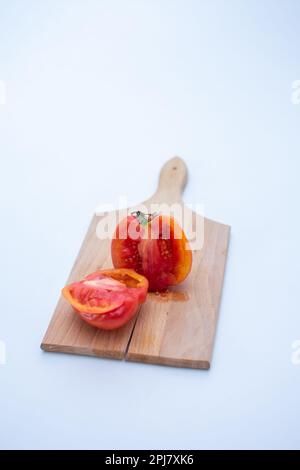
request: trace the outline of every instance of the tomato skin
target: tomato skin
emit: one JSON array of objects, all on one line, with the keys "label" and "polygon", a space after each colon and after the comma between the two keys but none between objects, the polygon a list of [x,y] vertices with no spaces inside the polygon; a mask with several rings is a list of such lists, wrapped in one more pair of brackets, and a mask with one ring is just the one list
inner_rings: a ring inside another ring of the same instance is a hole
[{"label": "tomato skin", "polygon": [[148,288],[148,283],[147,279],[130,269],[111,269],[107,270],[98,271],[87,276],[82,280],[71,284],[65,287],[62,291],[63,296],[67,299],[77,314],[87,323],[97,328],[107,330],[112,330],[121,327],[130,321],[136,314],[142,302],[146,300]]},{"label": "tomato skin", "polygon": [[[190,272],[192,265],[192,253],[189,247],[188,241],[182,229],[173,217],[165,216],[161,215],[153,219],[145,225],[141,225],[136,217],[131,215],[120,222],[116,229],[111,246],[111,252],[113,263],[116,268],[129,268],[134,269],[148,279],[149,283],[149,290],[154,291],[160,291],[165,290],[170,286],[178,284],[184,280]],[[138,235],[132,239],[132,231],[129,230],[134,224],[139,225],[139,229],[134,229]],[[127,228],[127,236],[124,237],[124,232]]]}]

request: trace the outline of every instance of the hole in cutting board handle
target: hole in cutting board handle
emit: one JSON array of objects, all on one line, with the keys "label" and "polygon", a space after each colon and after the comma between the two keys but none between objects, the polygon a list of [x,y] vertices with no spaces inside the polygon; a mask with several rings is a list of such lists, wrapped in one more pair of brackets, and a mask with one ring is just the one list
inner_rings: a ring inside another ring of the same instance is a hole
[{"label": "hole in cutting board handle", "polygon": [[173,157],[165,163],[162,167],[160,171],[159,179],[157,189],[151,200],[155,200],[155,202],[172,204],[178,202],[182,203],[182,193],[187,181],[187,168],[184,160],[179,157]]}]

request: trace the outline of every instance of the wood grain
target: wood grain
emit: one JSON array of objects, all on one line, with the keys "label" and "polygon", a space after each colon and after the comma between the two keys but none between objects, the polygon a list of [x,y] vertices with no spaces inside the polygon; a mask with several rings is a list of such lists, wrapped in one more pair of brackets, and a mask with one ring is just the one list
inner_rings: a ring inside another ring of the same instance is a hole
[{"label": "wood grain", "polygon": [[[122,328],[113,332],[97,330],[82,321],[63,298],[60,299],[41,346],[45,350],[123,359],[126,355],[126,360],[186,367],[208,369],[211,363],[214,339],[217,323],[229,239],[230,227],[213,221],[191,212],[191,222],[192,226],[203,223],[204,234],[202,248],[193,250],[193,264],[192,271],[185,282],[174,288],[166,298],[151,294],[142,306],[138,317]],[[110,254],[110,240],[100,240],[96,234],[97,225],[103,216],[115,217],[116,213],[94,216],[76,261],[69,277],[68,283],[77,280],[94,271],[112,265]],[[152,197],[140,205],[136,206],[130,210],[149,208],[154,203],[178,204],[184,208],[181,195],[187,180],[187,171],[184,161],[176,157],[167,162],[161,171],[157,191]]]},{"label": "wood grain", "polygon": [[[82,321],[74,312],[72,308],[65,299],[61,296],[41,345],[42,349],[47,351],[62,352],[120,359],[124,357],[133,328],[136,319],[133,319],[121,329],[110,332],[96,329]],[[99,240],[96,235],[97,223],[108,214],[98,215],[94,216],[90,225],[86,236],[67,282],[70,283],[82,278],[88,274],[99,269],[111,266],[110,247],[110,240]]]},{"label": "wood grain", "polygon": [[208,369],[211,363],[214,338],[216,329],[229,237],[229,227],[209,220],[205,219],[205,234],[203,251],[193,251],[193,268],[188,278],[179,286],[170,290],[187,293],[188,300],[172,300],[161,301],[159,297],[151,296],[142,308],[137,321],[129,347],[127,356],[128,360],[192,368]]}]

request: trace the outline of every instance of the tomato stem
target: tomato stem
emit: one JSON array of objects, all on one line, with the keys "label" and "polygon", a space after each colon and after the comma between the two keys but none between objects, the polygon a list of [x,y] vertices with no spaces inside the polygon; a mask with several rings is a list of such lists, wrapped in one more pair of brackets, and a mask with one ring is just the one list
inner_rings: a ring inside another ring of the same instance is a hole
[{"label": "tomato stem", "polygon": [[137,218],[139,222],[142,226],[146,225],[158,215],[158,213],[152,213],[154,214],[148,213],[144,213],[141,211],[137,211],[130,213]]}]

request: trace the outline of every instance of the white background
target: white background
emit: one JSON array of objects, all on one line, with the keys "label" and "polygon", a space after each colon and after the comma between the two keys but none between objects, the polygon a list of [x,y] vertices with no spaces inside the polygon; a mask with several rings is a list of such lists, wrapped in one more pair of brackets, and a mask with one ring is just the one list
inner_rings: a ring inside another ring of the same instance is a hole
[{"label": "white background", "polygon": [[[300,422],[299,392],[300,366],[292,363],[292,343],[300,338],[299,281],[300,277],[299,164],[300,105],[291,104],[292,82],[300,78],[299,1],[215,1],[43,0],[0,0],[0,78],[7,86],[6,104],[0,104],[1,288],[0,340],[6,344],[6,365],[0,365],[0,448],[299,448]],[[165,160],[177,153],[187,161],[190,177],[184,197],[187,203],[203,203],[208,216],[233,227],[212,367],[208,372],[41,352],[39,345],[93,213],[98,204],[117,202],[120,195],[126,195],[131,203],[142,201],[155,190],[159,170]]]}]

